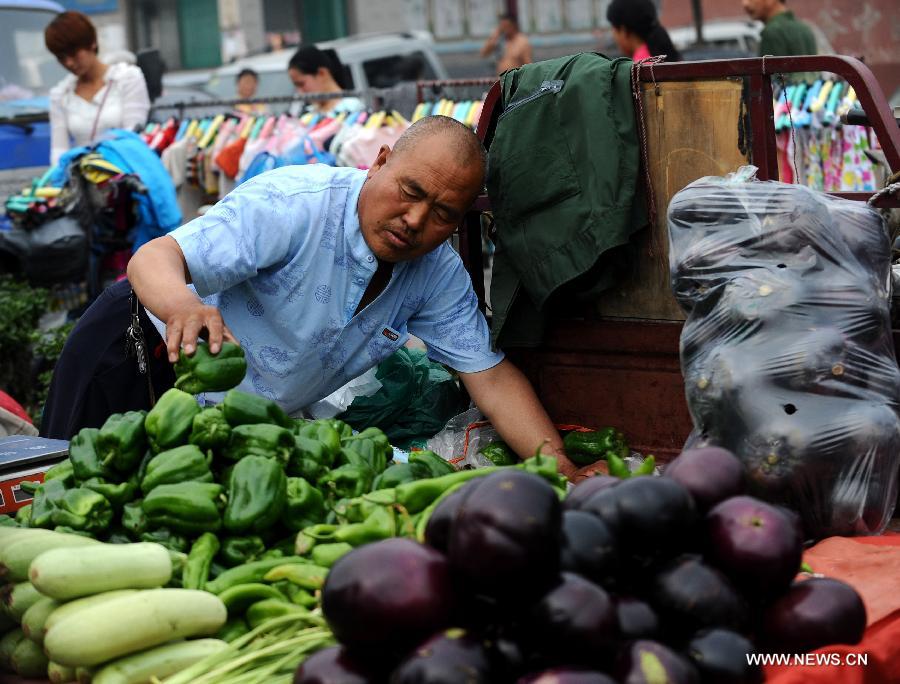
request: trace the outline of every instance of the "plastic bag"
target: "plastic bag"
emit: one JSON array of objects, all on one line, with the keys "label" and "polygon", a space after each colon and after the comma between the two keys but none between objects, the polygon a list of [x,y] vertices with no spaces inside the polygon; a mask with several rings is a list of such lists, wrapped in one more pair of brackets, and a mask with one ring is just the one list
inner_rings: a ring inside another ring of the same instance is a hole
[{"label": "plastic bag", "polygon": [[369,397],[375,394],[382,388],[382,383],[376,378],[376,368],[371,368],[363,374],[352,380],[325,398],[312,404],[306,409],[314,420],[332,418],[343,412],[359,397]]},{"label": "plastic bag", "polygon": [[672,292],[688,316],[681,335],[681,360],[688,404],[695,428],[686,446],[713,444],[730,449],[745,462],[753,494],[797,510],[810,537],[880,533],[890,519],[897,497],[897,477],[900,454],[900,380],[890,328],[890,246],[881,216],[861,203],[837,199],[802,187],[773,182],[748,181],[747,168],[728,178],[703,177],[675,195],[668,209]]}]

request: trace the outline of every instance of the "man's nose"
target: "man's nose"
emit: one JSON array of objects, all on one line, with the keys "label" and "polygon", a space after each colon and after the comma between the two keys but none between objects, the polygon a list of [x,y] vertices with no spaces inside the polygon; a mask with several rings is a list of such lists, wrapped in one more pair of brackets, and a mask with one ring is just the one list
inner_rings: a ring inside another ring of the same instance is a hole
[{"label": "man's nose", "polygon": [[430,209],[429,209],[428,205],[422,202],[418,202],[411,205],[404,217],[407,226],[415,230],[421,230],[425,223]]}]

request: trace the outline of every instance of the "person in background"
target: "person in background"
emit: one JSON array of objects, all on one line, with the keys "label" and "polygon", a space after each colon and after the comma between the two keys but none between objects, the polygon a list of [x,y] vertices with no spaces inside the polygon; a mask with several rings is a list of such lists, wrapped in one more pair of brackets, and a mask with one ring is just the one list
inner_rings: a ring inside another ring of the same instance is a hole
[{"label": "person in background", "polygon": [[150,103],[146,82],[140,69],[135,65],[122,62],[107,65],[98,56],[98,46],[96,30],[89,18],[80,12],[66,11],[56,16],[45,29],[45,43],[47,48],[71,74],[50,90],[51,164],[56,164],[62,155],[72,147],[87,145],[95,141],[102,133],[111,128],[132,129],[146,124]]},{"label": "person in background", "polygon": [[796,19],[793,13],[787,9],[784,0],[742,0],[743,9],[752,19],[764,22],[765,26],[762,32],[759,48],[759,55],[786,56],[811,55],[817,54],[815,37],[808,25]]},{"label": "person in background", "polygon": [[325,115],[332,116],[342,112],[354,112],[365,108],[364,102],[355,97],[344,97],[339,94],[343,91],[350,89],[351,85],[344,66],[333,49],[322,50],[314,46],[301,46],[289,61],[288,74],[297,91],[301,93],[337,93],[334,99],[320,100],[310,103],[309,109]]},{"label": "person in background", "polygon": [[[257,72],[249,68],[245,68],[239,72],[236,78],[237,99],[249,100],[256,96],[259,80]],[[235,106],[235,110],[244,113],[253,114],[264,113],[266,109],[265,105],[261,103],[240,103]]]},{"label": "person in background", "polygon": [[497,59],[496,70],[498,75],[507,70],[520,67],[533,61],[532,48],[526,35],[520,31],[517,18],[510,14],[501,14],[497,27],[488,38],[481,49],[480,53],[482,57],[486,57],[495,52],[499,54]]},{"label": "person in background", "polygon": [[664,54],[668,62],[681,61],[682,57],[672,42],[667,31],[659,22],[655,5],[649,0],[613,0],[607,8],[607,19],[611,25],[616,43],[623,54],[637,61]]}]

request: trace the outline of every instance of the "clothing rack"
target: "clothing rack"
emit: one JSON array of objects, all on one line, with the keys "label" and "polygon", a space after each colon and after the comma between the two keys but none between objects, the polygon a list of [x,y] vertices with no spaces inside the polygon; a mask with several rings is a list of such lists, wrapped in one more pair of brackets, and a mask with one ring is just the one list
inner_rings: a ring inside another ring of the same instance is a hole
[{"label": "clothing rack", "polygon": [[434,95],[438,95],[443,94],[445,89],[452,88],[470,87],[481,86],[490,87],[497,81],[497,77],[480,77],[482,78],[462,79],[427,80],[417,81],[416,88],[417,103],[424,103],[425,90],[430,88]]},{"label": "clothing rack", "polygon": [[238,105],[275,104],[292,104],[296,102],[314,102],[349,97],[356,97],[362,99],[368,104],[372,104],[371,98],[378,97],[380,93],[373,90],[366,91],[356,90],[348,90],[339,92],[317,93],[298,93],[287,96],[275,96],[263,98],[239,99],[225,99],[201,101],[189,101],[158,105],[153,105],[150,110],[151,114],[159,110],[177,110],[179,118],[183,118],[184,111],[189,109],[224,108],[232,109]]}]

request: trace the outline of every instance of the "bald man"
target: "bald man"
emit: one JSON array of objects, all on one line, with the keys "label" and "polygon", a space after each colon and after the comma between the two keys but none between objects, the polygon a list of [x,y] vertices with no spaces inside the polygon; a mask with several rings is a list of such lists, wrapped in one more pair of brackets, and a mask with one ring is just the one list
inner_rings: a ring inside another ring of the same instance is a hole
[{"label": "bald man", "polygon": [[[293,415],[365,372],[400,348],[412,333],[426,343],[429,357],[458,371],[471,397],[513,449],[525,458],[543,443],[545,452],[558,455],[562,472],[572,474],[575,468],[563,453],[561,440],[527,380],[501,353],[491,350],[488,327],[460,258],[447,241],[483,186],[487,156],[475,134],[449,117],[428,117],[413,124],[392,149],[383,145],[369,171],[318,165],[285,167],[257,176],[230,193],[205,215],[142,247],[129,262],[127,278],[160,335],[146,344],[158,339],[162,360],[176,361],[179,348],[192,355],[199,337],[207,335],[211,352],[217,352],[223,340],[237,341],[245,351],[249,369],[240,389],[273,398]],[[211,394],[203,399],[214,403],[220,398]]]}]

